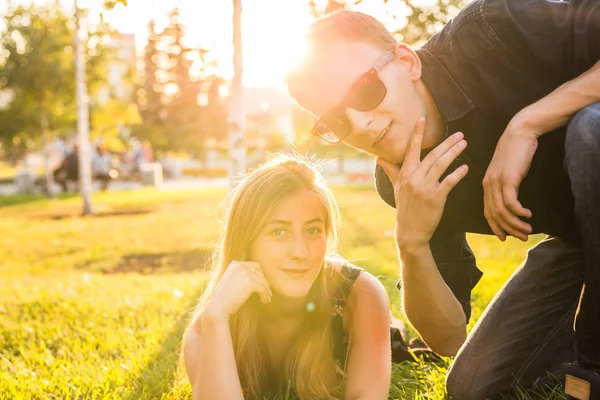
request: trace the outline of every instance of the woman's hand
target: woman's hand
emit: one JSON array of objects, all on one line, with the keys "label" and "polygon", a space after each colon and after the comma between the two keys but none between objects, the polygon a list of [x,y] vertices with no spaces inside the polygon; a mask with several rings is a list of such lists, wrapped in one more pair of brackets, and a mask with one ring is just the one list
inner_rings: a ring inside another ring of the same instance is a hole
[{"label": "woman's hand", "polygon": [[220,280],[210,298],[202,314],[228,318],[239,310],[240,307],[245,303],[252,293],[258,293],[262,303],[270,303],[272,294],[269,285],[259,264],[254,262],[242,261],[233,261],[229,265]]},{"label": "woman's hand", "polygon": [[441,177],[450,165],[462,151],[466,148],[467,144],[462,133],[456,133],[448,138],[434,149],[421,161],[420,157],[425,123],[425,119],[421,117],[416,123],[407,147],[403,163],[401,168],[388,161],[378,158],[377,162],[385,171],[394,187],[396,206],[396,240],[400,249],[407,246],[419,246],[428,244],[440,221],[448,194],[468,172],[468,167],[464,164],[447,176],[440,182]]}]

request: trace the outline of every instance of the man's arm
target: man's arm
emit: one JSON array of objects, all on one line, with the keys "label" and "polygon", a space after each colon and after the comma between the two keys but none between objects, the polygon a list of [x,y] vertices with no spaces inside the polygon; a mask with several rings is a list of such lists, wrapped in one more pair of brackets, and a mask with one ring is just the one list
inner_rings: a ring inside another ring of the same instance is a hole
[{"label": "man's arm", "polygon": [[429,347],[438,354],[446,356],[454,356],[466,338],[466,317],[461,305],[445,282],[436,265],[430,247],[426,246],[407,246],[399,249],[401,262],[401,277],[403,306],[408,319]]},{"label": "man's arm", "polygon": [[532,227],[519,218],[531,218],[531,211],[523,207],[517,198],[519,186],[527,173],[535,153],[540,136],[566,125],[577,111],[600,100],[600,2],[593,0],[573,0],[566,2],[539,0],[520,1],[512,0],[499,0],[491,5],[491,9],[486,15],[491,26],[507,47],[517,54],[528,64],[540,71],[544,79],[554,79],[565,83],[546,96],[522,110],[513,117],[499,141],[483,182],[484,190],[485,215],[492,230],[501,240],[505,240],[507,233],[526,241]]},{"label": "man's arm", "polygon": [[400,251],[402,266],[402,276],[399,284],[406,314],[410,315],[409,319],[431,348],[443,355],[453,355],[465,339],[466,329],[471,313],[470,297],[472,289],[483,275],[476,265],[476,259],[467,242],[465,232],[446,231],[438,229],[433,235],[427,247],[403,247]]},{"label": "man's arm", "polygon": [[589,105],[600,101],[600,61],[598,61],[587,71],[576,78],[565,83],[549,94],[538,101],[525,108],[514,117],[516,123],[524,132],[528,131],[533,133],[538,137],[548,132],[567,125],[576,112]]},{"label": "man's arm", "polygon": [[576,112],[589,105],[600,101],[600,62],[597,62],[592,68],[573,80],[567,82],[546,96],[522,110],[513,117],[499,141],[483,182],[485,194],[485,216],[493,231],[501,240],[505,240],[507,233],[526,241],[532,227],[522,221],[518,217],[531,218],[531,211],[523,207],[517,199],[518,189],[530,166],[537,147],[539,137],[553,130],[566,125]]},{"label": "man's arm", "polygon": [[[403,282],[405,310],[408,318],[433,350],[446,355],[454,354],[465,339],[466,318],[460,303],[445,282],[436,265],[430,246],[435,244],[435,233],[440,222],[447,196],[450,191],[467,174],[467,167],[463,165],[448,175],[440,182],[443,173],[466,146],[461,133],[452,135],[420,161],[420,153],[425,120],[421,119],[416,124],[409,142],[404,162],[401,168],[385,160],[377,159],[378,164],[383,168],[393,187],[393,198],[396,209],[395,238],[402,262],[401,278]],[[455,253],[460,255],[462,251]]]}]

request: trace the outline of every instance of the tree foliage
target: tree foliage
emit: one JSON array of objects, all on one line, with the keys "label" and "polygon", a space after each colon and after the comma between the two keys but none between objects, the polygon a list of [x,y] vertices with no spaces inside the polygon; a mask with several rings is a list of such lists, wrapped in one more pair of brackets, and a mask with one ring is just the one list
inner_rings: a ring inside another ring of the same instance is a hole
[{"label": "tree foliage", "polygon": [[227,125],[227,110],[225,102],[220,94],[221,90],[226,84],[225,80],[213,74],[210,70],[210,62],[206,59],[207,49],[188,47],[185,42],[185,27],[180,21],[179,9],[175,8],[168,14],[169,22],[162,32],[156,32],[154,20],[149,22],[148,29],[148,40],[144,54],[144,75],[139,93],[138,102],[144,123],[134,129],[134,135],[140,139],[150,140],[158,149],[179,151],[183,150],[199,155],[203,152],[206,141],[210,138],[220,139],[225,137]]},{"label": "tree foliage", "polygon": [[[6,27],[0,34],[0,94],[4,100],[0,109],[0,142],[4,148],[10,150],[14,146],[22,147],[39,144],[42,134],[57,135],[66,135],[76,130],[76,112],[74,54],[73,44],[74,32],[73,16],[66,14],[61,8],[33,5],[31,6],[18,6],[9,10],[5,18]],[[111,57],[111,52],[106,45],[106,41],[111,32],[107,24],[101,23],[97,25],[89,25],[85,44],[87,64],[87,82],[92,98],[99,88],[106,83],[106,66]]]}]

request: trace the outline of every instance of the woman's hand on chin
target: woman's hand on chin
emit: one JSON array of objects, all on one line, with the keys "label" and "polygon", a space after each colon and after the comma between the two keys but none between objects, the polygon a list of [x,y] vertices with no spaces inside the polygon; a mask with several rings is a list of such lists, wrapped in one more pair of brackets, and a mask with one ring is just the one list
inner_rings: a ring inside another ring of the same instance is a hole
[{"label": "woman's hand on chin", "polygon": [[254,262],[244,261],[233,261],[229,265],[220,280],[209,299],[203,312],[203,316],[210,318],[228,318],[237,312],[240,308],[248,299],[252,293],[258,293],[262,303],[267,303],[271,302],[272,293],[269,285],[259,264]]}]

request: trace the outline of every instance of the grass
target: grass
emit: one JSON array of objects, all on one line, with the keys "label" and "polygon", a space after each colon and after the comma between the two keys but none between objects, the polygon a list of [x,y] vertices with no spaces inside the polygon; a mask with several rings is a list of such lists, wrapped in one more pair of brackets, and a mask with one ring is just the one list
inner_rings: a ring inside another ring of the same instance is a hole
[{"label": "grass", "polygon": [[[66,399],[191,399],[191,392],[183,374],[176,369],[177,353],[186,320],[206,281],[205,262],[219,231],[216,212],[225,192],[219,190],[163,192],[150,189],[140,191],[96,194],[93,199],[96,217],[80,217],[81,200],[73,196],[50,200],[39,197],[0,197],[0,274],[3,283],[0,288],[0,398]],[[396,255],[393,244],[393,210],[382,203],[370,188],[341,188],[337,190],[343,218],[343,234],[340,253],[380,278],[387,288],[394,313],[400,316],[399,297],[394,285],[398,275]],[[495,293],[524,257],[526,250],[538,237],[525,244],[513,240],[501,245],[489,237],[471,236],[470,241],[485,276],[475,290],[472,325]],[[449,360],[442,366],[424,363],[395,365],[389,399],[445,399],[444,378]],[[550,388],[547,398],[562,398],[558,390]],[[525,393],[517,393],[518,398],[529,399]]]}]

